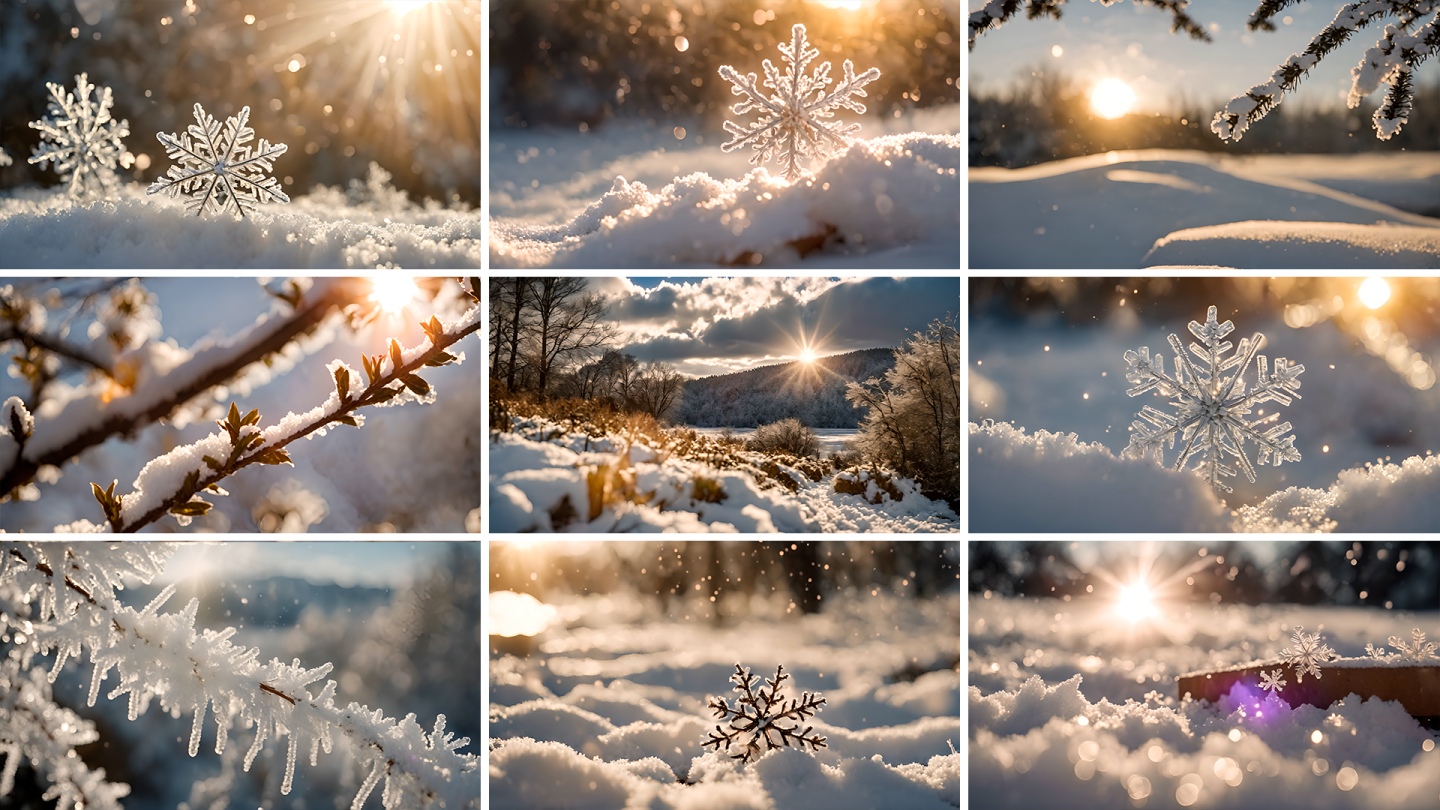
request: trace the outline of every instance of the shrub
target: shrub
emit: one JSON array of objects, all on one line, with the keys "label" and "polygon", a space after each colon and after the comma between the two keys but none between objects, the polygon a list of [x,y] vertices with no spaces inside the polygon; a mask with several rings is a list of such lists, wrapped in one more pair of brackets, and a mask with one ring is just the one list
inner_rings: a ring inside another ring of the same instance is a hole
[{"label": "shrub", "polygon": [[[887,473],[877,470],[869,470],[849,469],[838,474],[834,481],[834,490],[841,494],[854,494],[866,498],[871,504],[878,505],[883,502],[885,494],[893,501],[898,502],[903,500],[903,494],[893,482]],[[869,495],[869,485],[872,481],[878,489],[873,496]]]},{"label": "shrub", "polygon": [[721,503],[727,498],[727,494],[721,484],[714,479],[697,476],[692,483],[692,497],[697,501],[712,503]]},{"label": "shrub", "polygon": [[774,423],[760,426],[746,444],[749,449],[762,452],[771,451],[785,452],[795,456],[808,457],[819,456],[819,441],[813,430],[791,417]]}]

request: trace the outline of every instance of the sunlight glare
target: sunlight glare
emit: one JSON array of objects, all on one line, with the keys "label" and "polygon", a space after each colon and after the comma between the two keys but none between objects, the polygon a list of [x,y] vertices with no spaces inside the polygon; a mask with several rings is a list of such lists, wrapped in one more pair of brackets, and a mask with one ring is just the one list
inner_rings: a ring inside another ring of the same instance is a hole
[{"label": "sunlight glare", "polygon": [[1121,117],[1128,112],[1136,99],[1134,92],[1129,86],[1120,80],[1111,78],[1100,82],[1092,89],[1090,102],[1092,111],[1104,119],[1111,120]]},{"label": "sunlight glare", "polygon": [[411,277],[395,274],[372,277],[373,292],[370,299],[376,302],[388,313],[397,313],[410,303],[419,293],[419,289]]},{"label": "sunlight glare", "polygon": [[802,351],[800,356],[800,360],[805,363],[811,363],[815,361],[816,357],[815,353],[811,349],[807,348]]},{"label": "sunlight glare", "polygon": [[1137,582],[1121,589],[1116,608],[1117,613],[1132,622],[1151,616],[1154,612],[1151,593],[1145,585]]},{"label": "sunlight glare", "polygon": [[1377,276],[1373,276],[1366,279],[1359,288],[1358,294],[1362,303],[1370,309],[1377,309],[1388,301],[1391,293],[1389,286],[1383,278]]},{"label": "sunlight glare", "polygon": [[489,634],[510,637],[521,635],[534,636],[544,631],[558,615],[558,609],[541,602],[531,595],[505,591],[490,594],[488,609],[491,629]]},{"label": "sunlight glare", "polygon": [[435,0],[385,0],[384,4],[389,10],[397,16],[402,17],[406,15],[419,10]]},{"label": "sunlight glare", "polygon": [[819,0],[819,4],[832,8],[853,11],[860,10],[863,6],[863,0]]}]

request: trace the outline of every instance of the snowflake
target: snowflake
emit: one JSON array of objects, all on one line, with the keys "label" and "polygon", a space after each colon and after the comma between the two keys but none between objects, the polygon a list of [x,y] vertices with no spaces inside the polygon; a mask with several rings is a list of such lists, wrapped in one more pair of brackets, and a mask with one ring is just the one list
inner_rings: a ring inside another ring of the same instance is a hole
[{"label": "snowflake", "polygon": [[248,144],[256,133],[246,125],[251,108],[243,107],[238,116],[225,119],[223,136],[220,124],[196,102],[193,115],[200,126],[192,124],[183,135],[157,133],[169,158],[177,163],[147,189],[147,195],[165,191],[173,198],[180,193],[187,194],[186,211],[200,215],[208,208],[217,215],[233,209],[242,219],[247,211],[253,212],[258,203],[274,200],[286,203],[290,201],[281,189],[279,181],[267,175],[273,168],[273,160],[286,152],[286,144],[271,144],[262,138],[253,154]]},{"label": "snowflake", "polygon": [[1183,349],[1179,337],[1171,333],[1169,343],[1176,355],[1176,373],[1173,379],[1164,372],[1162,355],[1157,355],[1152,363],[1147,347],[1125,353],[1127,381],[1136,385],[1126,392],[1131,398],[1152,390],[1175,399],[1169,404],[1179,410],[1174,416],[1147,405],[1133,424],[1127,454],[1142,458],[1151,452],[1162,463],[1165,442],[1173,449],[1178,435],[1185,444],[1173,467],[1180,471],[1197,451],[1206,454],[1195,470],[1208,478],[1215,490],[1232,491],[1220,479],[1237,473],[1222,461],[1222,453],[1234,456],[1251,484],[1256,481],[1255,471],[1243,448],[1246,439],[1258,444],[1257,462],[1263,466],[1273,457],[1275,466],[1302,458],[1293,444],[1295,436],[1285,436],[1293,427],[1288,421],[1262,432],[1258,429],[1278,418],[1278,413],[1251,422],[1246,418],[1254,406],[1273,400],[1289,406],[1300,384],[1297,378],[1304,370],[1304,365],[1290,365],[1284,357],[1276,359],[1272,377],[1265,356],[1258,357],[1256,386],[1248,392],[1243,377],[1257,351],[1264,345],[1265,337],[1260,333],[1241,341],[1238,355],[1223,359],[1233,344],[1221,340],[1235,329],[1230,321],[1218,324],[1216,307],[1210,306],[1205,325],[1190,321],[1189,331],[1204,344],[1190,343],[1189,350],[1209,367],[1202,369],[1192,362]]},{"label": "snowflake", "polygon": [[1298,683],[1302,683],[1305,672],[1310,672],[1317,680],[1322,677],[1319,666],[1337,656],[1335,651],[1327,645],[1320,642],[1319,633],[1307,634],[1303,632],[1303,627],[1297,626],[1292,635],[1292,641],[1296,646],[1285,650],[1280,653],[1281,660],[1295,668]]},{"label": "snowflake", "polygon": [[[787,702],[777,697],[782,685],[789,676],[783,673],[783,665],[777,666],[776,678],[764,681],[769,687],[754,688],[759,678],[736,663],[736,671],[730,679],[740,696],[737,700],[739,707],[733,710],[724,697],[709,697],[708,707],[714,710],[716,718],[730,722],[728,731],[718,724],[702,743],[702,747],[715,746],[717,751],[728,751],[732,743],[747,735],[742,753],[730,757],[745,762],[762,753],[761,740],[766,744],[765,751],[793,744],[803,750],[808,743],[813,751],[826,746],[826,737],[811,734],[813,727],[800,728],[800,722],[814,715],[827,701],[819,695],[805,692],[799,700],[792,699]],[[785,726],[777,722],[785,719],[796,720],[795,725]],[[779,734],[779,743],[771,736],[772,732]]]},{"label": "snowflake", "polygon": [[1384,660],[1387,656],[1386,648],[1383,645],[1376,649],[1371,643],[1367,643],[1365,649],[1367,657],[1377,660]]},{"label": "snowflake", "polygon": [[800,176],[799,159],[824,157],[833,148],[849,144],[849,135],[859,131],[860,124],[842,126],[823,121],[833,117],[838,106],[863,114],[867,108],[853,97],[867,97],[863,87],[881,76],[879,69],[873,68],[856,77],[850,59],[843,62],[844,80],[828,95],[830,61],[823,62],[810,77],[803,73],[820,51],[809,46],[804,24],[792,26],[792,43],[778,45],[783,61],[790,66],[782,77],[768,58],[761,63],[766,75],[765,86],[776,92],[768,98],[756,85],[757,77],[753,72],[742,78],[729,64],[719,67],[719,75],[732,84],[732,94],[747,97],[732,107],[732,112],[738,116],[759,108],[761,117],[747,128],[726,120],[723,128],[734,137],[721,146],[724,152],[730,152],[750,143],[756,154],[749,159],[753,166],[773,160],[786,166],[785,177],[792,182]]},{"label": "snowflake", "polygon": [[1283,671],[1278,669],[1271,672],[1261,672],[1261,689],[1276,692],[1285,687],[1288,682],[1282,677]]},{"label": "snowflake", "polygon": [[[113,102],[110,87],[98,88],[88,82],[88,72],[76,76],[76,90],[73,94],[57,83],[46,83],[51,96],[46,117],[28,124],[41,133],[41,144],[35,147],[29,163],[42,165],[48,161],[67,185],[66,193],[74,199],[87,199],[99,193],[107,196],[116,189],[116,164],[129,168],[134,160],[120,139],[129,135],[128,120],[115,121],[109,112]],[[95,101],[90,98],[91,90],[99,90]]]},{"label": "snowflake", "polygon": [[1396,648],[1402,660],[1417,663],[1421,663],[1432,657],[1440,657],[1436,655],[1437,642],[1425,642],[1425,634],[1417,628],[1412,628],[1412,643],[1408,644],[1397,636],[1390,636],[1388,640],[1389,644]]}]

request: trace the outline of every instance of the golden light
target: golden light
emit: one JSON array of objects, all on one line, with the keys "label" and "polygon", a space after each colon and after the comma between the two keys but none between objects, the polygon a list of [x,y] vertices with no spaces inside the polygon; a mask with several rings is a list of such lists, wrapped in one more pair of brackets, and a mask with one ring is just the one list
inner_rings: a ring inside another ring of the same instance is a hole
[{"label": "golden light", "polygon": [[1152,601],[1152,596],[1145,584],[1138,582],[1121,588],[1115,612],[1132,622],[1152,616],[1155,611]]},{"label": "golden light", "polygon": [[393,13],[398,16],[404,16],[408,14],[419,10],[425,6],[437,0],[384,0],[385,6]]},{"label": "golden light", "polygon": [[1385,304],[1389,299],[1391,292],[1387,282],[1382,278],[1375,275],[1366,279],[1361,285],[1358,292],[1361,302],[1370,309],[1376,309]]},{"label": "golden light", "polygon": [[544,604],[531,595],[507,591],[489,594],[488,607],[490,634],[507,637],[539,635],[557,618],[558,610],[552,606]]},{"label": "golden light", "polygon": [[1111,78],[1102,81],[1095,85],[1091,92],[1090,104],[1093,112],[1102,118],[1111,120],[1124,116],[1130,109],[1137,98],[1129,86],[1120,80]]},{"label": "golden light", "polygon": [[802,351],[800,358],[801,361],[808,364],[814,362],[816,358],[815,354],[811,349],[807,348]]},{"label": "golden light", "polygon": [[386,313],[397,313],[409,304],[420,292],[412,278],[399,274],[390,274],[372,278],[373,291],[371,297]]},{"label": "golden light", "polygon": [[820,4],[832,8],[853,11],[861,9],[864,4],[863,0],[819,0]]}]

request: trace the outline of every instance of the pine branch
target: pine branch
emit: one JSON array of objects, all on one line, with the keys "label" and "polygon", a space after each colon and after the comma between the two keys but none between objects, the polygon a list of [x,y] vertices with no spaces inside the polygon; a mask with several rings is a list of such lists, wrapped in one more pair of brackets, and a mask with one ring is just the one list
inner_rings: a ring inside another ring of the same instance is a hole
[{"label": "pine branch", "polygon": [[[226,494],[217,485],[228,477],[252,465],[276,465],[293,463],[285,448],[296,441],[339,424],[360,427],[364,419],[357,414],[360,408],[384,404],[408,390],[418,398],[429,396],[432,388],[416,373],[426,367],[440,367],[460,360],[445,350],[477,330],[482,324],[477,305],[449,333],[437,317],[421,325],[431,345],[407,362],[397,340],[390,340],[389,371],[384,373],[385,356],[361,356],[368,381],[358,394],[353,393],[350,369],[344,363],[332,364],[337,390],[325,403],[304,415],[301,425],[287,426],[294,415],[264,431],[252,428],[261,420],[257,409],[243,416],[232,401],[227,420],[216,422],[227,435],[214,434],[198,443],[178,449],[148,464],[136,481],[137,491],[117,499],[114,495],[114,482],[107,491],[92,483],[96,499],[104,511],[109,528],[116,533],[137,531],[169,513],[187,523],[189,518],[206,514],[213,505],[195,496],[204,491]],[[194,456],[199,454],[210,472],[197,467],[188,471],[179,488],[136,516],[137,504],[151,503],[143,484],[151,467],[173,457],[195,461]],[[196,449],[228,448],[228,455],[222,450],[215,455],[200,454]]]}]

